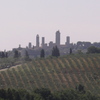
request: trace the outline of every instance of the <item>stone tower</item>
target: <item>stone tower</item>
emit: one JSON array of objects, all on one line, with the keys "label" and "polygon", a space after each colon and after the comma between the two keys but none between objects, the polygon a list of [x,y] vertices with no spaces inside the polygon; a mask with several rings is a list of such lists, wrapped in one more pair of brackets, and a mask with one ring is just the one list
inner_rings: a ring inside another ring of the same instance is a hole
[{"label": "stone tower", "polygon": [[31,50],[32,46],[31,41],[30,43],[29,41],[29,46],[28,46]]},{"label": "stone tower", "polygon": [[59,29],[56,33],[56,45],[59,46],[60,46],[60,33]]},{"label": "stone tower", "polygon": [[41,45],[43,49],[45,42],[45,38],[43,36],[42,38],[42,44]]},{"label": "stone tower", "polygon": [[37,33],[36,40],[36,47],[39,47],[39,35]]},{"label": "stone tower", "polygon": [[66,38],[66,45],[69,46],[70,44],[70,37],[68,35]]}]

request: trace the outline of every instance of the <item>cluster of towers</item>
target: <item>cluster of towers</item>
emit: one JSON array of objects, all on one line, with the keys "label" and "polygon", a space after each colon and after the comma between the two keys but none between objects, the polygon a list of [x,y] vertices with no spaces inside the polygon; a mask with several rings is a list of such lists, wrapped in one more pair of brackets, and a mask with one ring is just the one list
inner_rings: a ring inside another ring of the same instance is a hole
[{"label": "cluster of towers", "polygon": [[[59,47],[61,47],[62,46],[60,42],[61,42],[60,36],[61,34],[59,30],[55,32],[57,33],[54,35],[56,35],[55,38],[55,42],[54,44],[51,40],[49,43],[49,47],[52,47],[56,45]],[[36,48],[39,48],[40,46],[40,42],[39,35],[37,33],[36,40]],[[45,37],[42,37],[42,41],[41,46],[42,48],[46,48],[47,47],[47,43],[45,43]],[[68,35],[66,38],[65,46],[68,46],[70,43],[70,37]],[[31,44],[28,45],[31,46]],[[64,46],[64,45],[63,44],[63,46]]]},{"label": "cluster of towers", "polygon": [[77,53],[80,49],[83,53],[86,53],[87,52],[87,48],[89,48],[91,46],[99,47],[100,49],[100,42],[96,43],[98,42],[90,43],[92,42],[79,41],[76,43],[70,43],[70,37],[68,36],[67,35],[65,44],[61,44],[61,35],[60,37],[61,34],[59,30],[57,32],[56,30],[55,37],[55,43],[52,42],[54,41],[50,41],[49,44],[45,43],[45,37],[42,37],[41,46],[40,43],[40,38],[38,34],[36,36],[36,46],[34,46],[32,47],[31,41],[29,44],[26,48],[21,48],[21,46],[20,44],[18,48],[13,48],[14,51],[15,49],[19,50],[19,53],[20,51],[23,56],[26,49],[27,50],[29,55],[32,57],[35,57],[40,56],[40,51],[42,47],[45,51],[47,57],[48,54],[49,55],[51,55],[52,48],[55,46],[57,46],[58,47],[60,51],[60,55],[64,55],[69,54],[70,49],[73,49],[73,53]]},{"label": "cluster of towers", "polygon": [[68,36],[67,35],[65,44],[61,44],[61,35],[60,37],[61,34],[59,30],[57,32],[56,30],[55,37],[55,43],[52,42],[54,41],[50,41],[49,44],[45,43],[45,37],[42,37],[41,46],[40,43],[40,38],[38,34],[36,36],[36,46],[34,46],[32,47],[31,41],[29,44],[26,48],[22,48],[20,44],[18,48],[13,48],[13,50],[17,50],[16,49],[20,51],[18,52],[21,52],[22,57],[25,53],[25,50],[27,50],[29,55],[31,56],[29,57],[35,57],[40,56],[40,51],[42,47],[45,51],[46,56],[51,55],[52,48],[55,46],[57,46],[58,47],[60,51],[60,55],[64,55],[69,54],[70,47],[72,50],[73,48],[73,53],[77,53],[78,50],[82,50],[83,53],[86,53],[87,52],[87,48],[91,46],[99,47],[100,49],[100,42],[98,43],[96,42],[92,44],[91,42],[86,42],[82,41],[84,42],[79,41],[76,43],[70,43],[70,37]]}]

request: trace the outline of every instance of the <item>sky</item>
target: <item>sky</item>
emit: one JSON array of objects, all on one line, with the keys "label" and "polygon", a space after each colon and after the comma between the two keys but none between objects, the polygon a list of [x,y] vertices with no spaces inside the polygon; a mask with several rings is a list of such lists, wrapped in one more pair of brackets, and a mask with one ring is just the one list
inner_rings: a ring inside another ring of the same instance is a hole
[{"label": "sky", "polygon": [[66,40],[66,36],[70,36],[71,42],[72,43],[77,43],[77,41],[88,41],[93,43],[94,42],[100,42],[100,0],[0,0],[0,50],[12,50],[12,48],[17,48],[21,43],[21,47],[26,47],[30,41],[35,47],[36,43],[36,35],[39,34],[40,38],[40,45],[41,43],[41,38],[44,37],[45,37],[45,42],[48,43],[52,40],[55,44],[55,33],[58,29],[61,33],[61,44],[65,44]]}]

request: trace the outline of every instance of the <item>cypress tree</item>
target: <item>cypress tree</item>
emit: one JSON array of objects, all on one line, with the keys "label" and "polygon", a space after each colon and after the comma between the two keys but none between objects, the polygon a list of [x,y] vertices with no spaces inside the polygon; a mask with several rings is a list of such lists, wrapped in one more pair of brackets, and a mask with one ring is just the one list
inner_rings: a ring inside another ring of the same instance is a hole
[{"label": "cypress tree", "polygon": [[5,57],[8,58],[8,53],[6,51]]},{"label": "cypress tree", "polygon": [[55,48],[53,46],[52,52],[52,56],[55,56]]},{"label": "cypress tree", "polygon": [[41,58],[44,58],[45,57],[45,53],[44,49],[42,49],[40,55]]},{"label": "cypress tree", "polygon": [[27,60],[25,61],[30,60],[29,55],[27,50],[25,50],[25,60]]},{"label": "cypress tree", "polygon": [[57,46],[55,46],[54,48],[53,46],[52,55],[53,56],[57,57],[60,56],[59,50]]},{"label": "cypress tree", "polygon": [[72,54],[72,48],[70,48],[70,54]]},{"label": "cypress tree", "polygon": [[18,58],[20,56],[18,50],[15,50],[14,53],[14,58]]},{"label": "cypress tree", "polygon": [[1,54],[2,59],[3,58],[5,57],[5,53],[3,51]]}]

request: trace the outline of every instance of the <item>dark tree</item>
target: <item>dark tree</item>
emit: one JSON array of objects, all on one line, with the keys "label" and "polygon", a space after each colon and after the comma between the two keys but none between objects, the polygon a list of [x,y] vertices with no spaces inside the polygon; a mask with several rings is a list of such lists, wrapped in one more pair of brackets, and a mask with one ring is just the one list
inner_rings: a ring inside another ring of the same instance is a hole
[{"label": "dark tree", "polygon": [[85,90],[83,85],[79,84],[76,88],[77,91],[85,93]]},{"label": "dark tree", "polygon": [[17,49],[16,51],[15,49],[14,54],[14,58],[16,58],[20,57],[20,54]]},{"label": "dark tree", "polygon": [[39,88],[41,89],[36,89],[35,88],[34,93],[38,94],[44,98],[44,100],[48,100],[46,98],[50,96],[51,95],[51,91],[49,89],[43,88]]},{"label": "dark tree", "polygon": [[41,58],[44,58],[45,57],[45,53],[44,49],[42,49],[40,55]]},{"label": "dark tree", "polygon": [[3,52],[1,52],[1,58],[4,58],[5,57],[5,53]]},{"label": "dark tree", "polygon": [[8,52],[6,52],[5,55],[6,58],[8,58]]},{"label": "dark tree", "polygon": [[7,93],[7,99],[9,100],[13,100],[14,99],[14,95],[13,94],[12,89],[8,88]]},{"label": "dark tree", "polygon": [[53,47],[52,52],[52,56],[55,56],[55,47]]},{"label": "dark tree", "polygon": [[52,56],[59,57],[60,55],[59,50],[57,46],[55,46],[54,48],[53,46],[52,55]]},{"label": "dark tree", "polygon": [[72,54],[72,48],[70,48],[70,54]]},{"label": "dark tree", "polygon": [[19,92],[16,92],[15,99],[16,100],[22,100]]},{"label": "dark tree", "polygon": [[94,47],[96,46],[92,46],[88,48],[87,53],[100,53],[100,48]]},{"label": "dark tree", "polygon": [[0,59],[2,56],[2,52],[0,52]]},{"label": "dark tree", "polygon": [[2,52],[4,51],[0,52],[0,57],[3,58],[8,58],[8,52],[4,52],[6,51]]},{"label": "dark tree", "polygon": [[29,51],[25,50],[25,60],[28,61],[30,59],[29,56],[28,52]]},{"label": "dark tree", "polygon": [[0,89],[0,98],[4,98],[6,100],[7,96],[6,94],[8,93],[3,89]]}]

